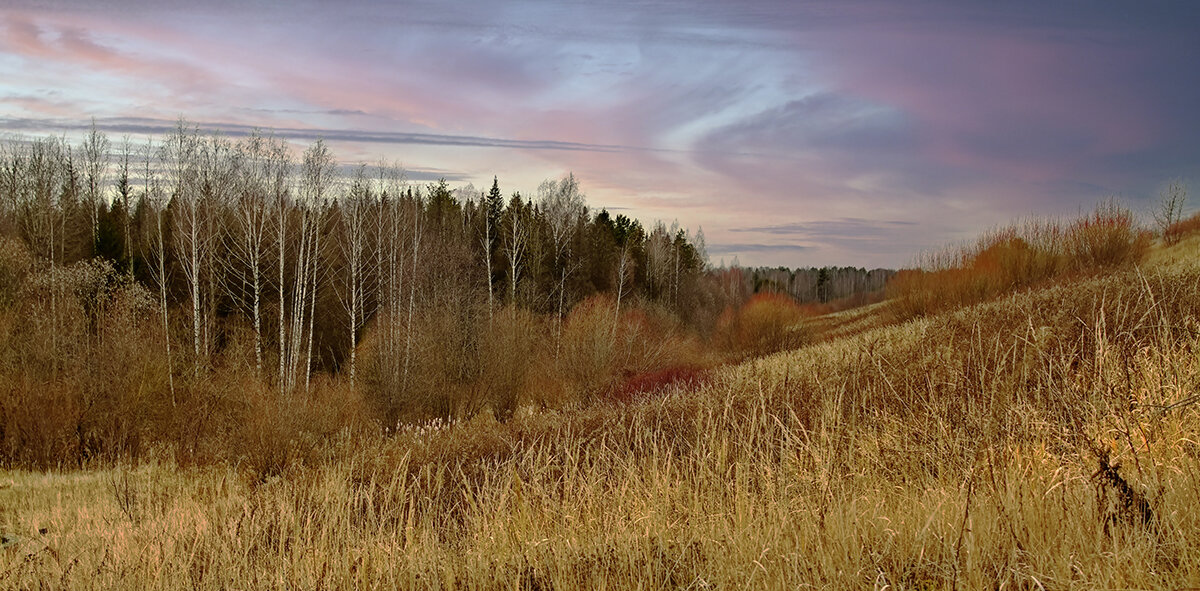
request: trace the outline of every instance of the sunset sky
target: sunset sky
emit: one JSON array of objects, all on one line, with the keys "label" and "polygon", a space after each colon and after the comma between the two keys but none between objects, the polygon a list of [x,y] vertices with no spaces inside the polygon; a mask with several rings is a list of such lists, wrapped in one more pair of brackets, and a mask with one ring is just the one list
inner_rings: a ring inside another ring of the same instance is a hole
[{"label": "sunset sky", "polygon": [[169,128],[180,115],[204,129],[235,133],[262,126],[303,145],[318,136],[328,139],[343,162],[398,160],[417,183],[437,179],[487,188],[496,174],[504,191],[532,194],[541,180],[574,171],[592,207],[704,229],[713,263],[801,266],[902,266],[919,251],[966,238],[1020,216],[1074,214],[1113,194],[1147,218],[1157,192],[1172,178],[1192,181],[1192,210],[1200,195],[1200,2],[979,2],[888,1],[790,2],[320,2],[0,0],[0,132],[11,135],[76,134],[93,119],[115,139]]}]

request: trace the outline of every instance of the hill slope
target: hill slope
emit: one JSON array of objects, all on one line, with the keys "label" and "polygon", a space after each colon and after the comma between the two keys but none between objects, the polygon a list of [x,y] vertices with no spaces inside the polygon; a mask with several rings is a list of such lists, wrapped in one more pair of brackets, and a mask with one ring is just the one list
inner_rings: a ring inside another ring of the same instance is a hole
[{"label": "hill slope", "polygon": [[325,448],[326,461],[294,466],[273,477],[242,465],[179,471],[168,459],[142,466],[57,475],[10,473],[11,487],[0,491],[4,530],[23,537],[0,554],[3,584],[18,587],[49,580],[84,588],[361,587],[596,588],[798,588],[1185,587],[1200,586],[1200,520],[1193,509],[1200,494],[1200,403],[1200,272],[1196,238],[1151,254],[1144,267],[1067,281],[951,312],[886,327],[869,309],[846,323],[845,336],[722,370],[710,384],[623,406],[601,406],[570,412],[523,413],[503,425],[484,418],[468,423],[408,429],[385,441],[345,438]]}]

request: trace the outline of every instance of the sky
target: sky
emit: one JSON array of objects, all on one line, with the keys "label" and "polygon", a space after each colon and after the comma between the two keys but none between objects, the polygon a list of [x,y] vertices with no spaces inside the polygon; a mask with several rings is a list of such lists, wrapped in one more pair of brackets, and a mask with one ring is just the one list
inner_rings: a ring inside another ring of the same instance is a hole
[{"label": "sky", "polygon": [[487,189],[496,175],[504,192],[531,195],[542,180],[574,172],[591,207],[704,231],[712,264],[901,267],[920,254],[1020,218],[1076,215],[1113,195],[1147,219],[1164,184],[1179,178],[1200,189],[1200,16],[1199,2],[843,0],[839,1],[471,1],[457,2],[162,0],[0,0],[0,135],[78,134],[93,122],[115,139],[170,129],[181,116],[202,128],[235,135],[260,126],[302,146],[322,136],[344,163],[398,161],[413,183],[444,179]]}]

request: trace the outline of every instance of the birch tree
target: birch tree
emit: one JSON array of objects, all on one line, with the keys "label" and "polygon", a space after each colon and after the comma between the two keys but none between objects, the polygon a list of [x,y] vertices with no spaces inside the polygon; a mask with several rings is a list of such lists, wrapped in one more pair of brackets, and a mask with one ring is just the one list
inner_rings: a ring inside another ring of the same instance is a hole
[{"label": "birch tree", "polygon": [[519,193],[515,192],[504,215],[504,250],[507,267],[507,271],[509,290],[509,303],[515,305],[517,302],[518,285],[521,278],[522,267],[530,236],[530,230],[522,201]]},{"label": "birch tree", "polygon": [[236,195],[233,205],[234,235],[230,250],[233,259],[245,269],[246,283],[249,290],[249,310],[253,326],[256,370],[262,375],[264,365],[263,300],[270,210],[272,155],[276,149],[277,139],[265,137],[256,130],[238,145],[241,163]]},{"label": "birch tree", "polygon": [[413,321],[416,303],[417,280],[416,280],[419,267],[423,228],[421,222],[423,206],[422,198],[419,192],[414,197],[410,191],[408,200],[410,205],[412,227],[410,236],[411,248],[411,261],[407,313],[404,356],[401,386],[404,390],[408,389],[410,371],[413,349]]},{"label": "birch tree", "polygon": [[154,218],[153,232],[149,257],[153,261],[150,267],[150,275],[159,288],[159,302],[167,363],[168,380],[171,396],[172,406],[176,406],[176,400],[174,380],[167,287],[169,279],[167,274],[166,259],[168,250],[165,236],[164,219],[167,213],[165,198],[159,184],[159,179],[153,165],[154,157],[154,149],[152,140],[148,139],[142,155],[144,164],[143,179],[143,199]]},{"label": "birch tree", "polygon": [[369,217],[376,208],[376,197],[366,173],[366,165],[361,165],[357,169],[353,180],[342,204],[338,245],[345,265],[342,287],[339,294],[347,316],[347,340],[349,358],[348,371],[350,386],[354,390],[357,372],[357,347],[359,332],[366,322],[366,268],[369,237]]},{"label": "birch tree", "polygon": [[302,160],[298,209],[299,223],[299,245],[294,261],[294,271],[289,332],[287,342],[287,359],[285,391],[290,391],[298,385],[296,381],[298,374],[303,371],[305,389],[309,389],[312,363],[313,337],[313,320],[319,276],[318,261],[321,251],[320,238],[325,199],[332,184],[335,171],[334,159],[326,144],[321,139],[305,150]]},{"label": "birch tree", "polygon": [[95,251],[95,247],[99,237],[99,213],[101,202],[103,198],[103,189],[109,166],[109,151],[110,143],[106,136],[97,129],[94,119],[89,132],[85,138],[81,148],[84,173],[84,194],[91,228],[91,246],[89,254]]},{"label": "birch tree", "polygon": [[[58,310],[57,265],[61,257],[62,244],[65,238],[65,223],[66,213],[63,206],[61,186],[66,182],[64,166],[66,146],[57,138],[33,140],[24,158],[14,155],[14,166],[20,169],[18,185],[15,189],[18,204],[20,229],[31,249],[48,267],[50,280],[51,346],[54,351],[58,351]],[[51,371],[57,372],[57,354]]]},{"label": "birch tree", "polygon": [[560,357],[567,277],[572,272],[571,247],[578,222],[585,211],[583,196],[579,192],[577,179],[571,174],[557,181],[547,179],[538,188],[539,204],[548,228],[553,249],[553,260],[559,271],[559,279],[557,289],[557,311],[555,321],[556,330],[555,345],[555,360]]},{"label": "birch tree", "polygon": [[628,242],[620,245],[620,251],[616,271],[616,300],[614,313],[613,330],[614,339],[619,324],[620,314],[622,301],[628,284],[632,278],[634,270],[634,263],[630,251]]},{"label": "birch tree", "polygon": [[166,139],[161,151],[161,158],[164,168],[170,176],[171,196],[175,204],[173,219],[173,246],[187,284],[191,307],[194,378],[199,376],[204,355],[202,348],[202,338],[205,320],[202,305],[205,284],[204,265],[209,248],[203,200],[199,184],[200,153],[202,141],[196,129],[189,130],[181,118],[176,128]]},{"label": "birch tree", "polygon": [[275,219],[274,227],[277,250],[277,284],[278,308],[277,313],[278,329],[277,384],[283,397],[291,391],[291,382],[288,371],[290,364],[287,334],[288,318],[286,305],[287,301],[287,285],[285,281],[285,271],[288,267],[287,248],[288,229],[291,210],[290,184],[294,168],[287,145],[281,142],[270,147],[267,165],[269,192],[274,205],[273,215]]},{"label": "birch tree", "polygon": [[202,320],[202,351],[206,359],[213,347],[214,318],[217,312],[218,299],[224,286],[229,285],[225,276],[230,269],[226,254],[219,250],[221,236],[229,233],[229,225],[222,214],[232,208],[241,162],[231,141],[219,135],[213,135],[200,142],[197,177],[201,209],[202,257],[202,278],[204,282]]},{"label": "birch tree", "polygon": [[564,311],[567,278],[572,271],[572,242],[581,217],[585,214],[584,198],[579,191],[578,181],[572,173],[565,178],[556,181],[552,180],[544,181],[538,188],[539,203],[550,233],[555,263],[559,270],[557,315],[560,335],[561,337],[561,324]]},{"label": "birch tree", "polygon": [[648,286],[652,295],[660,299],[669,296],[673,272],[672,241],[667,229],[662,222],[658,220],[646,241],[646,273]]}]

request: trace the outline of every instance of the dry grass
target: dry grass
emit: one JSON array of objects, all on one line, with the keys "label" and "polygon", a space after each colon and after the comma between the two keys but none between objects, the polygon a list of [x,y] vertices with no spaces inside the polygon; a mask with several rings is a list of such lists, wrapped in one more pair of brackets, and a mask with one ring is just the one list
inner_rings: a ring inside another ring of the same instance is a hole
[{"label": "dry grass", "polygon": [[1200,494],[1200,403],[1200,277],[1193,258],[1151,257],[1153,268],[1081,279],[897,326],[877,328],[718,371],[706,385],[676,387],[632,405],[596,405],[568,412],[520,410],[508,423],[497,423],[485,412],[472,421],[402,429],[387,439],[341,433],[320,446],[320,458],[291,456],[276,470],[226,464],[180,468],[168,455],[142,464],[63,473],[7,472],[0,479],[0,530],[19,539],[0,550],[0,586],[9,588],[188,589],[265,588],[781,588],[1183,588],[1200,586],[1200,519],[1194,509]]}]

